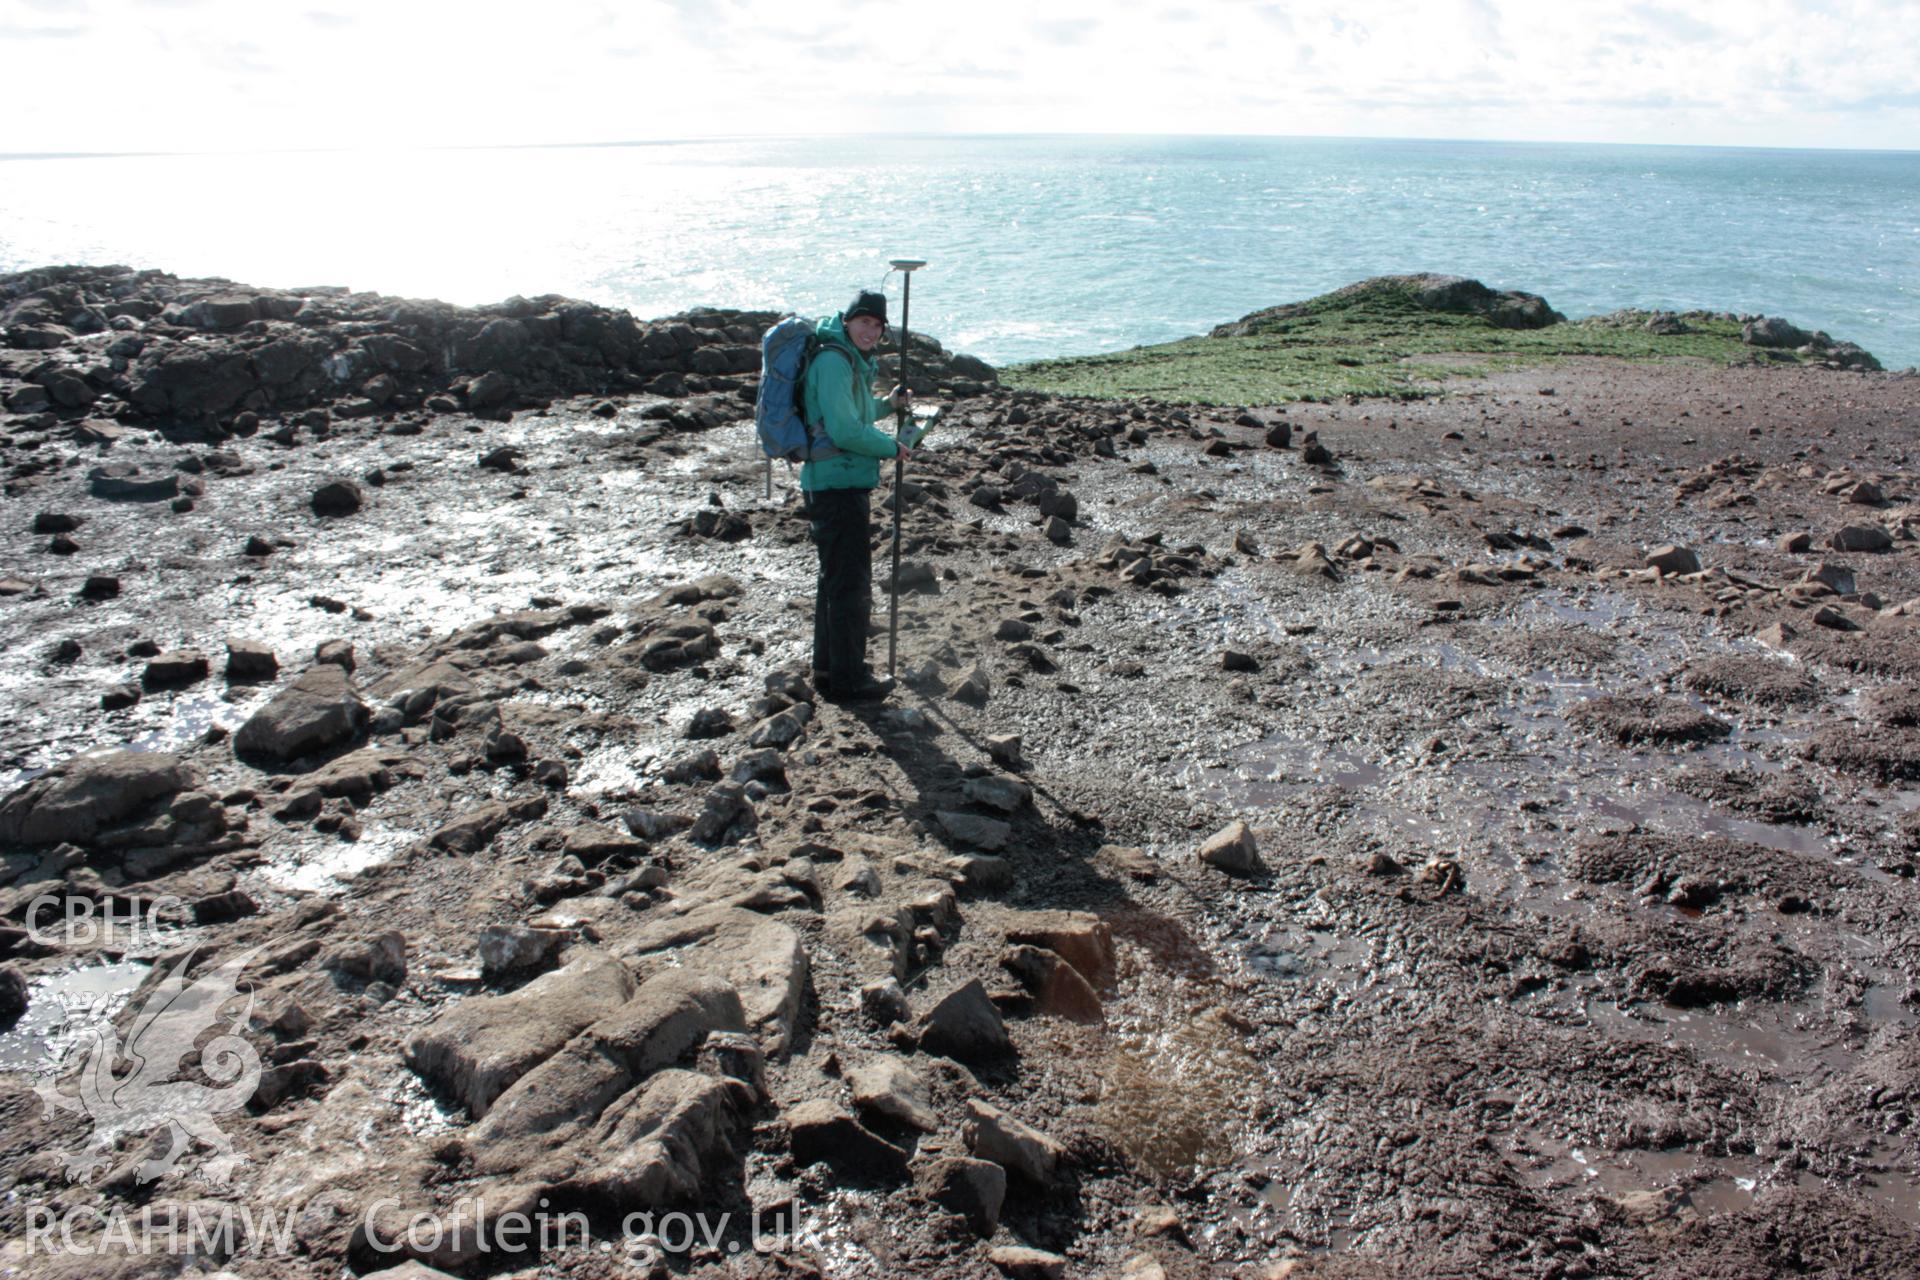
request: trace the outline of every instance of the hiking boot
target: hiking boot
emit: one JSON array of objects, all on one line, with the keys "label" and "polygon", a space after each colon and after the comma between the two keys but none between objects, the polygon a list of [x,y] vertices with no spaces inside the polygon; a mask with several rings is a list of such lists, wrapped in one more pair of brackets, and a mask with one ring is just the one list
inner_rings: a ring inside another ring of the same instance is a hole
[{"label": "hiking boot", "polygon": [[831,685],[820,694],[829,701],[837,703],[876,701],[886,698],[894,689],[895,681],[891,678],[875,678],[870,676],[844,691]]},{"label": "hiking boot", "polygon": [[827,669],[816,668],[811,670],[810,677],[810,682],[816,693],[822,696],[827,694],[831,686],[830,673]]}]

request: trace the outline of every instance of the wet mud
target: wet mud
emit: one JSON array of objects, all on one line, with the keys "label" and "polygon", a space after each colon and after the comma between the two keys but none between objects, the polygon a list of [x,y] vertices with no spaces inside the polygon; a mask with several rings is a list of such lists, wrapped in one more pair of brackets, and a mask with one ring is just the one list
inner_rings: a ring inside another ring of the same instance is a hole
[{"label": "wet mud", "polygon": [[[390,1184],[438,1201],[491,1184],[446,1154],[477,1122],[404,1063],[406,1038],[460,1002],[518,986],[480,970],[479,931],[525,923],[615,951],[694,907],[726,902],[793,928],[810,962],[787,1049],[766,1061],[766,1093],[701,1202],[807,1215],[818,1233],[784,1251],[677,1255],[651,1273],[578,1251],[544,1259],[541,1274],[985,1276],[992,1245],[1056,1252],[1070,1275],[1265,1276],[1911,1276],[1920,1262],[1920,750],[1913,447],[1920,383],[1892,374],[1575,362],[1487,379],[1431,402],[1273,407],[1332,452],[1318,467],[1226,412],[992,394],[962,401],[909,472],[896,697],[862,710],[815,701],[734,819],[693,838],[783,684],[809,665],[812,553],[790,475],[758,465],[742,394],[724,426],[668,432],[639,395],[607,418],[572,400],[501,423],[448,412],[398,436],[372,418],[290,446],[255,436],[189,513],[89,497],[80,460],[6,496],[0,563],[35,589],[0,600],[0,793],[94,747],[179,752],[229,810],[237,846],[105,889],[146,883],[194,904],[239,891],[253,908],[234,919],[180,917],[150,946],[13,939],[30,1009],[0,1040],[9,1197],[130,1200],[125,1182],[68,1187],[55,1152],[86,1136],[69,1116],[44,1129],[31,1088],[78,1026],[112,1024],[161,955],[269,947],[261,1029],[292,999],[311,1025],[258,1034],[284,1061],[314,1064],[227,1127],[248,1159],[228,1189],[161,1182],[162,1196],[282,1197]],[[1061,1172],[1043,1185],[1019,1179],[988,1236],[930,1208],[914,1183],[795,1160],[782,1118],[803,1102],[844,1099],[854,1064],[905,1053],[927,1079],[935,1128],[873,1125],[919,1164],[967,1152],[967,1101],[1000,1106],[1061,1144]],[[265,769],[235,756],[231,735],[329,641],[347,640],[373,725],[327,758]],[[1110,928],[1116,959],[1091,1020],[1049,1014],[1002,962],[1023,911],[1088,911]],[[1011,1054],[964,1065],[921,1051],[863,1013],[861,988],[893,973],[916,1015],[972,977],[1005,1015]],[[297,1259],[233,1264],[238,1275],[372,1270],[347,1228],[310,1220]],[[148,650],[215,654],[214,675],[105,712],[103,692],[141,679]],[[390,929],[405,936],[400,978],[321,976],[322,947]],[[1782,538],[1868,522],[1891,535],[1882,553],[1782,549]],[[308,499],[327,476],[382,473],[356,514],[317,517]],[[264,641],[282,675],[250,685],[217,674],[228,637]],[[1231,876],[1195,855],[1234,820],[1250,827],[1259,865]],[[190,450],[156,437],[117,440],[98,455],[165,469]],[[26,848],[7,851],[16,894],[73,877]],[[366,785],[328,794],[316,778],[354,750],[380,753]],[[78,554],[50,556],[38,511],[81,512]],[[443,713],[402,713],[439,662]],[[1031,790],[1003,810],[975,783],[1005,776]],[[1699,572],[1649,568],[1666,543],[1694,551]],[[81,598],[93,574],[119,578],[116,599]],[[887,661],[884,580],[870,657]],[[1881,501],[1856,503],[1837,480],[1871,480]],[[957,811],[1006,823],[997,835],[949,821]]]}]

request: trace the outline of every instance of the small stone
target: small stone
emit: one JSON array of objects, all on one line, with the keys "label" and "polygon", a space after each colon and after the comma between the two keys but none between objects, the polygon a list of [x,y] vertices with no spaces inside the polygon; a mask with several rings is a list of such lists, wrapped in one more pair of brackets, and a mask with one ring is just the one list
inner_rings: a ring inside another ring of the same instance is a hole
[{"label": "small stone", "polygon": [[1810,533],[1802,531],[1789,534],[1782,537],[1778,544],[1778,548],[1782,553],[1791,554],[1800,554],[1809,551],[1812,545],[1812,537]]},{"label": "small stone", "polygon": [[244,639],[228,639],[225,678],[234,683],[264,682],[276,678],[279,669],[277,658],[272,648],[262,642]]},{"label": "small stone", "polygon": [[100,701],[101,708],[106,711],[113,711],[127,708],[136,705],[141,699],[141,692],[138,686],[131,683],[124,683],[109,687],[102,695]]},{"label": "small stone", "polygon": [[1237,820],[1207,840],[1199,849],[1198,856],[1201,861],[1233,875],[1245,876],[1257,874],[1264,870],[1251,829],[1244,820]]},{"label": "small stone", "polygon": [[795,1163],[802,1166],[825,1162],[844,1174],[875,1177],[888,1181],[904,1180],[909,1166],[906,1152],[869,1131],[830,1100],[816,1099],[797,1104],[787,1112],[790,1146]]},{"label": "small stone", "polygon": [[321,485],[311,496],[310,505],[315,514],[324,517],[338,517],[352,514],[360,510],[364,503],[364,493],[356,482],[343,478],[335,478]]},{"label": "small stone", "polygon": [[974,1231],[983,1236],[991,1235],[998,1224],[1006,1192],[1007,1178],[1005,1170],[993,1162],[963,1157],[947,1157],[933,1161],[920,1172],[917,1182],[921,1195],[935,1205],[966,1220]]},{"label": "small stone", "polygon": [[924,1051],[966,1062],[977,1062],[1005,1055],[1012,1049],[1002,1018],[978,979],[973,979],[950,993],[920,1019],[920,1044]]},{"label": "small stone", "polygon": [[104,600],[116,598],[120,594],[121,584],[119,578],[109,575],[94,574],[86,579],[79,593],[82,598],[92,600]]},{"label": "small stone", "polygon": [[984,744],[990,758],[1003,768],[1014,771],[1023,771],[1026,767],[1022,755],[1023,741],[1020,734],[1004,734],[987,736]]},{"label": "small stone", "polygon": [[207,656],[193,651],[181,650],[162,654],[150,660],[143,672],[142,683],[145,688],[152,689],[179,686],[198,682],[208,677],[210,666]]},{"label": "small stone", "polygon": [[1111,866],[1133,879],[1141,881],[1151,881],[1157,878],[1159,871],[1158,863],[1142,848],[1134,846],[1102,845],[1095,853],[1096,860]]},{"label": "small stone", "polygon": [[881,1027],[909,1021],[911,1014],[907,996],[897,979],[890,977],[864,985],[860,990],[861,1010],[872,1022]]},{"label": "small stone", "polygon": [[1260,670],[1257,661],[1250,655],[1240,651],[1225,649],[1220,652],[1220,666],[1224,671],[1252,673]]},{"label": "small stone", "polygon": [[851,1072],[848,1077],[855,1106],[925,1132],[934,1132],[938,1127],[938,1118],[932,1108],[928,1087],[923,1079],[898,1059],[883,1056],[872,1060]]},{"label": "small stone", "polygon": [[1657,570],[1661,575],[1670,576],[1701,572],[1701,565],[1697,554],[1690,549],[1672,544],[1664,544],[1648,552],[1644,561],[1645,566]]},{"label": "small stone", "polygon": [[962,1136],[974,1158],[990,1161],[1038,1186],[1051,1186],[1066,1155],[1064,1148],[1056,1141],[997,1107],[982,1100],[974,1099],[967,1102],[968,1119],[963,1127]]},{"label": "small stone", "polygon": [[993,1265],[1014,1280],[1062,1280],[1068,1262],[1064,1257],[1034,1248],[1012,1245],[995,1247],[989,1251],[988,1258]]}]

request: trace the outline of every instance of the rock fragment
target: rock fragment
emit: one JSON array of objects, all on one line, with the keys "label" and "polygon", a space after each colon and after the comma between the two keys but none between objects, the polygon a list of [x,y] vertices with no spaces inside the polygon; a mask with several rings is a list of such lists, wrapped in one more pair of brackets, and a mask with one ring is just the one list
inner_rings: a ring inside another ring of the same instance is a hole
[{"label": "rock fragment", "polygon": [[1198,860],[1233,875],[1248,876],[1259,874],[1264,869],[1252,831],[1244,820],[1236,820],[1202,844],[1198,852]]}]

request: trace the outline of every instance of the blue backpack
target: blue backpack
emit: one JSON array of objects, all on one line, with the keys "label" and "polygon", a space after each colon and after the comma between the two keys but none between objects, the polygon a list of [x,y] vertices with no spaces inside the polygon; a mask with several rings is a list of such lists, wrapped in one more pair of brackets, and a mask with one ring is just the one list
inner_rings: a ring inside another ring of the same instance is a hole
[{"label": "blue backpack", "polygon": [[762,454],[769,459],[781,458],[790,463],[824,459],[842,452],[804,419],[804,380],[807,368],[822,346],[814,321],[798,316],[785,318],[771,327],[763,337],[761,378],[756,401],[755,424]]}]

